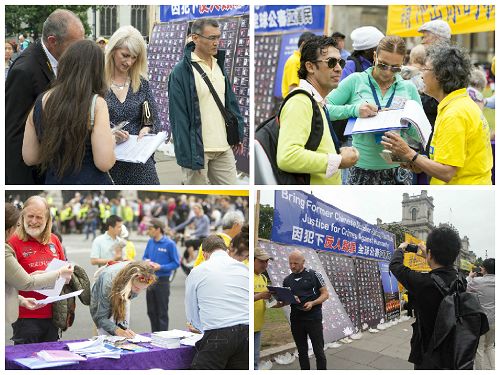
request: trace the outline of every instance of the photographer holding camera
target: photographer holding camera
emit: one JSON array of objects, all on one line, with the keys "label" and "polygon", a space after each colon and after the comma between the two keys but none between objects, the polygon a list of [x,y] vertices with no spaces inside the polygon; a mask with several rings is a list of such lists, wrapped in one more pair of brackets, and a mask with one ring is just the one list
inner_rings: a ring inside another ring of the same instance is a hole
[{"label": "photographer holding camera", "polygon": [[[426,244],[412,245],[404,242],[395,250],[390,263],[390,270],[396,278],[408,291],[412,296],[412,303],[415,311],[416,321],[412,324],[413,330],[409,362],[414,363],[414,369],[432,369],[436,368],[425,356],[430,341],[432,336],[439,307],[443,297],[432,279],[431,274],[438,275],[448,287],[457,279],[457,272],[453,266],[455,260],[459,254],[461,246],[461,242],[457,233],[448,227],[441,227],[433,230],[428,236]],[[407,250],[425,258],[432,271],[428,273],[422,273],[414,271],[404,265],[404,254]]]}]

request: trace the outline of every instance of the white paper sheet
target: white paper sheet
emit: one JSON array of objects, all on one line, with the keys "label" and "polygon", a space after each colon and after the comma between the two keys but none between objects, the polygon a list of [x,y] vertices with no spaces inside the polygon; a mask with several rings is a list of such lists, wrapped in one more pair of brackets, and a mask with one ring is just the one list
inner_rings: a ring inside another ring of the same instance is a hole
[{"label": "white paper sheet", "polygon": [[193,336],[186,338],[183,339],[179,342],[183,345],[189,346],[193,346],[194,347],[196,342],[200,340],[203,336],[203,334],[194,334]]},{"label": "white paper sheet", "polygon": [[116,145],[115,150],[116,159],[122,161],[137,163],[145,163],[149,158],[167,138],[167,132],[161,132],[155,135],[146,135],[139,140],[137,135],[130,135],[128,141]]},{"label": "white paper sheet", "polygon": [[37,300],[37,303],[40,304],[47,304],[52,303],[57,301],[66,299],[80,295],[83,291],[84,290],[80,290],[78,291],[66,294],[59,296],[51,296],[46,298],[42,300]]},{"label": "white paper sheet", "polygon": [[[49,288],[45,289],[35,290],[35,292],[42,294],[49,297],[59,296],[65,284],[66,280],[60,276],[56,281],[54,288]],[[54,258],[48,265],[44,272],[54,271],[66,265],[69,265],[69,262]]]}]

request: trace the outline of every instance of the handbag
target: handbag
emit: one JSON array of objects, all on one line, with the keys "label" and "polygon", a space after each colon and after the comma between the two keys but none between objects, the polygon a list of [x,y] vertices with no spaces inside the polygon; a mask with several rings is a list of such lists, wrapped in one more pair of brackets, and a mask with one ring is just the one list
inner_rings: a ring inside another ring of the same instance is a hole
[{"label": "handbag", "polygon": [[225,123],[228,144],[232,146],[240,143],[240,139],[238,129],[238,119],[236,115],[231,111],[229,109],[225,108],[220,99],[213,86],[208,78],[206,74],[201,67],[197,62],[192,62],[192,64],[199,73],[207,85],[224,119]]},{"label": "handbag", "polygon": [[153,121],[150,110],[149,105],[149,101],[145,100],[142,105],[142,113],[141,128],[144,127],[152,127],[153,125]]}]

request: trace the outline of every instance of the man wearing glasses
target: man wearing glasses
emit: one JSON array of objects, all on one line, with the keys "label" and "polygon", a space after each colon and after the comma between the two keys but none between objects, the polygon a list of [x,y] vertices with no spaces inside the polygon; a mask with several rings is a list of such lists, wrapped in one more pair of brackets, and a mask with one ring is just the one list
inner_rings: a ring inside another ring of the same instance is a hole
[{"label": "man wearing glasses", "polygon": [[[332,38],[323,36],[310,38],[302,47],[299,74],[300,81],[299,88],[303,93],[297,94],[287,100],[280,113],[280,132],[278,140],[277,157],[278,167],[285,172],[294,173],[310,173],[310,184],[341,184],[339,168],[348,168],[355,164],[358,158],[357,150],[351,147],[340,148],[339,143],[324,107],[324,99],[329,92],[337,87],[345,61],[340,58],[340,54]],[[312,96],[319,107],[323,122],[323,129],[320,143],[316,150],[312,150],[306,147],[311,132],[313,116],[315,109],[308,95]]]},{"label": "man wearing glasses", "polygon": [[[174,68],[169,77],[168,87],[169,99],[169,117],[174,139],[174,145],[177,162],[182,168],[184,184],[197,184],[232,185],[236,184],[236,168],[233,150],[237,152],[242,148],[243,130],[244,124],[232,86],[224,70],[225,51],[218,50],[221,33],[218,22],[213,19],[205,18],[194,21],[191,30],[192,41],[186,45],[184,58]],[[198,68],[207,76],[214,89],[214,93],[218,96],[224,107],[235,115],[238,121],[238,130],[240,143],[231,147],[227,140],[225,121],[214,97]]]}]

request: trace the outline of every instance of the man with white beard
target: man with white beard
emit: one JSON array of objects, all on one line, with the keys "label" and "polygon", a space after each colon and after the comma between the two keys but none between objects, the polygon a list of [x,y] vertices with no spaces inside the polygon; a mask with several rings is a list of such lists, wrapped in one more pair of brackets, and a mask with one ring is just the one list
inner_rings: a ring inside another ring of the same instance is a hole
[{"label": "man with white beard", "polygon": [[[8,241],[15,252],[18,261],[28,274],[38,271],[44,271],[49,263],[55,258],[65,260],[63,249],[61,244],[57,237],[51,233],[52,223],[49,206],[46,200],[39,196],[32,196],[26,200],[21,215],[19,225],[16,232]],[[59,339],[58,329],[52,322],[52,303],[35,310],[29,310],[23,307],[19,307],[19,319],[12,324],[13,330],[13,340],[15,344],[21,344],[56,341]],[[26,298],[32,297],[39,300],[46,297],[36,292],[25,292],[19,291],[20,295]]]}]

